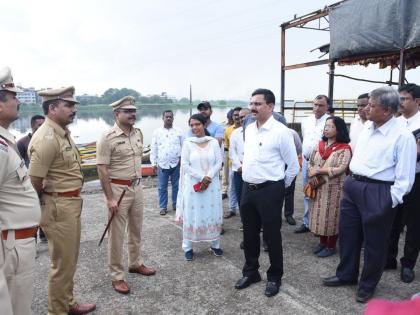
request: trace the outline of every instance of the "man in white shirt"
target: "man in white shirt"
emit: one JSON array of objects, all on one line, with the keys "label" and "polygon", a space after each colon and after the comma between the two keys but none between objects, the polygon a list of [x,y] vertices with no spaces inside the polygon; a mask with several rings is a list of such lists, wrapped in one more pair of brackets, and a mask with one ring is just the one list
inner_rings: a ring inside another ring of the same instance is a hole
[{"label": "man in white shirt", "polygon": [[244,148],[243,123],[245,117],[249,114],[250,110],[248,108],[244,108],[239,111],[239,116],[240,126],[233,131],[230,138],[229,157],[232,163],[233,179],[233,183],[237,199],[238,204],[240,207],[240,201],[242,194],[243,179],[242,178],[242,165],[244,153]]},{"label": "man in white shirt", "polygon": [[172,110],[165,110],[162,115],[164,126],[155,130],[152,139],[150,160],[158,175],[158,191],[159,199],[160,215],[166,215],[167,211],[168,195],[168,185],[169,179],[171,180],[172,190],[172,205],[174,212],[176,209],[176,205],[178,190],[180,171],[180,160],[183,138],[181,130],[173,126],[174,117]]},{"label": "man in white shirt", "polygon": [[[420,140],[417,140],[417,160],[415,172],[415,180],[412,188],[409,194],[405,195],[403,204],[399,205],[392,229],[388,251],[387,263],[385,269],[397,269],[398,244],[400,235],[405,224],[407,227],[404,249],[404,256],[400,259],[401,265],[401,271],[400,276],[402,281],[408,283],[412,282],[415,276],[414,269],[419,254],[420,246],[420,213],[419,209],[420,201],[420,163],[419,159],[420,153]],[[415,84],[402,85],[399,89],[400,97],[400,111],[402,115],[396,119],[406,128],[411,132],[414,132],[420,128],[420,114],[419,110],[420,100],[420,87]]]},{"label": "man in white shirt", "polygon": [[369,95],[368,93],[363,93],[365,94],[360,95],[357,100],[357,111],[358,115],[352,122],[350,126],[350,130],[349,134],[350,138],[350,145],[353,151],[356,145],[358,137],[361,131],[362,130],[367,119],[366,107],[368,103]]},{"label": "man in white shirt", "polygon": [[242,177],[244,182],[240,208],[243,225],[245,262],[242,272],[244,277],[237,281],[235,288],[239,290],[261,280],[259,272],[260,236],[261,226],[264,234],[268,247],[270,266],[267,272],[267,281],[265,295],[270,298],[278,293],[283,273],[283,254],[281,232],[281,212],[285,191],[299,171],[299,166],[293,138],[287,127],[276,121],[272,115],[275,102],[275,95],[268,89],[258,89],[252,93],[250,105],[251,110],[257,121],[248,126],[245,132],[244,155],[242,166]]},{"label": "man in white shirt", "polygon": [[[329,107],[330,101],[328,97],[324,95],[319,95],[315,97],[313,105],[313,115],[307,117],[302,120],[301,126],[303,142],[302,145],[302,187],[304,187],[308,181],[308,177],[307,173],[310,156],[322,137],[326,119],[330,116],[327,113]],[[303,224],[295,230],[295,233],[304,233],[309,232],[309,198],[304,196],[304,209]]]},{"label": "man in white shirt", "polygon": [[366,117],[370,120],[360,134],[350,166],[351,175],[346,178],[343,185],[343,194],[340,206],[339,231],[339,242],[340,262],[334,276],[323,279],[324,286],[338,286],[356,284],[358,280],[361,249],[363,242],[364,246],[364,262],[356,296],[356,302],[366,303],[373,295],[376,287],[381,277],[386,261],[388,242],[398,205],[403,203],[403,196],[409,192],[414,181],[414,169],[416,161],[416,145],[413,135],[397,121],[394,115],[398,110],[400,99],[398,92],[391,87],[384,87],[373,90],[370,94]]}]

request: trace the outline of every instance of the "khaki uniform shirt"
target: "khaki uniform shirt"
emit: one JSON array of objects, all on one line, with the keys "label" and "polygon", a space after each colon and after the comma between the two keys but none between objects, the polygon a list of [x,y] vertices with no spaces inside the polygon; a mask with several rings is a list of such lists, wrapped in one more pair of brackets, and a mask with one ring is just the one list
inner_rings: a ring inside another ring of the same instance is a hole
[{"label": "khaki uniform shirt", "polygon": [[18,152],[14,136],[7,130],[0,126],[0,226],[2,230],[19,229],[39,226],[41,214],[38,196],[31,183],[26,166]]},{"label": "khaki uniform shirt", "polygon": [[71,138],[68,128],[64,129],[56,123],[47,117],[44,123],[33,136],[28,148],[28,153],[30,158],[29,175],[37,177],[44,178],[44,190],[48,192],[62,192],[73,191],[81,188],[83,184],[83,176],[81,170],[81,160],[79,152],[75,144]]},{"label": "khaki uniform shirt", "polygon": [[111,129],[105,132],[97,143],[97,164],[101,164],[108,165],[108,171],[111,179],[132,179],[137,177],[141,177],[141,169],[143,146],[143,136],[140,130],[141,129],[133,128],[129,136],[125,135],[116,123]]}]

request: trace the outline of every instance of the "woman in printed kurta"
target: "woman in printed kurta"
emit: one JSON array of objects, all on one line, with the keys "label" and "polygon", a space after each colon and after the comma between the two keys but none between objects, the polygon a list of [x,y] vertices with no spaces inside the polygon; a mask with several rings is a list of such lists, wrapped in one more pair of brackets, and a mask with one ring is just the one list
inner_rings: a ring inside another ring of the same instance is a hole
[{"label": "woman in printed kurta", "polygon": [[180,186],[181,190],[178,195],[176,221],[183,224],[183,241],[182,246],[187,260],[193,260],[193,250],[192,246],[193,242],[206,241],[212,242],[210,248],[214,255],[220,256],[224,253],[220,247],[220,234],[222,226],[222,213],[223,213],[219,175],[222,164],[221,151],[217,140],[212,137],[206,136],[204,127],[205,121],[205,117],[200,114],[196,114],[190,117],[189,123],[194,136],[185,139],[183,145],[181,156],[181,173]]},{"label": "woman in printed kurta", "polygon": [[316,235],[320,236],[320,243],[316,248],[314,252],[318,257],[327,257],[334,254],[338,235],[339,205],[341,197],[343,182],[347,172],[351,157],[351,149],[348,144],[350,140],[344,120],[338,117],[331,117],[326,120],[324,131],[324,136],[312,154],[310,160],[309,172],[310,180],[317,188],[316,197],[310,201],[310,230]]}]

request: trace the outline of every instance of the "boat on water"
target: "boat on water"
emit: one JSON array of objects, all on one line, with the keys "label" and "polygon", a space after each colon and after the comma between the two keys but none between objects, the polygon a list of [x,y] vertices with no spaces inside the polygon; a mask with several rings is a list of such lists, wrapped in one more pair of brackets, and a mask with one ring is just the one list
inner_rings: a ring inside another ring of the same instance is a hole
[{"label": "boat on water", "polygon": [[[82,161],[81,167],[83,175],[87,178],[94,178],[98,176],[96,164],[96,142],[85,144],[79,144],[77,145]],[[145,148],[143,152],[142,159],[141,172],[142,176],[156,176],[154,169],[150,162],[150,155],[151,151],[150,145]]]}]

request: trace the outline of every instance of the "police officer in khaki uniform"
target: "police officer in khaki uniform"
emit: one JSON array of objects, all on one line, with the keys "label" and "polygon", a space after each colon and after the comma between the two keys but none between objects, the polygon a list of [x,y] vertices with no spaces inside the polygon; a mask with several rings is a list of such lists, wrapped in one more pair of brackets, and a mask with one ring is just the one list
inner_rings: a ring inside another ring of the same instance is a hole
[{"label": "police officer in khaki uniform", "polygon": [[[4,273],[5,254],[4,251],[3,241],[4,240],[0,239],[0,303],[2,310],[3,314],[13,314],[10,296],[9,293],[7,284]],[[0,236],[2,232],[0,228]]]},{"label": "police officer in khaki uniform", "polygon": [[[108,254],[108,262],[111,274],[113,288],[118,292],[124,294],[129,293],[130,289],[124,280],[123,255],[122,251],[126,224],[128,228],[128,246],[129,272],[149,276],[155,274],[155,270],[144,265],[140,252],[141,244],[141,232],[143,217],[143,196],[141,182],[141,165],[143,146],[143,136],[140,130],[134,127],[136,120],[135,98],[128,96],[110,105],[113,109],[116,122],[114,126],[103,134],[97,144],[97,164],[99,176],[109,211],[109,218],[114,212],[114,217],[109,229]],[[126,192],[119,206],[116,204],[124,189]]]},{"label": "police officer in khaki uniform", "polygon": [[65,88],[54,89],[38,92],[43,101],[42,105],[46,120],[33,136],[28,148],[28,152],[30,159],[29,172],[33,185],[40,197],[42,204],[42,211],[41,226],[47,236],[51,263],[49,275],[49,291],[48,314],[60,315],[69,314],[85,314],[95,310],[95,304],[78,304],[73,295],[73,279],[76,269],[79,252],[81,229],[80,217],[82,208],[82,200],[80,196],[83,180],[80,165],[81,161],[79,153],[70,135],[67,125],[73,122],[76,115],[76,104],[78,103],[74,97],[74,86]]},{"label": "police officer in khaki uniform", "polygon": [[[1,241],[4,246],[4,272],[14,314],[19,315],[31,314],[31,307],[33,287],[33,277],[36,249],[35,239],[41,215],[38,197],[27,175],[27,168],[17,149],[15,138],[8,130],[9,125],[18,118],[19,102],[15,95],[20,91],[15,86],[13,82],[10,69],[6,68],[0,70],[0,217]],[[5,312],[1,303],[0,314],[11,314]],[[4,279],[0,278],[0,287],[4,286]],[[3,250],[1,250],[1,260],[3,260]],[[0,260],[0,269],[2,264]]]}]

